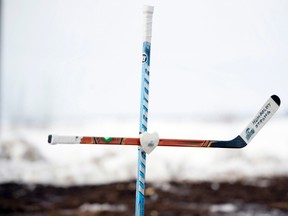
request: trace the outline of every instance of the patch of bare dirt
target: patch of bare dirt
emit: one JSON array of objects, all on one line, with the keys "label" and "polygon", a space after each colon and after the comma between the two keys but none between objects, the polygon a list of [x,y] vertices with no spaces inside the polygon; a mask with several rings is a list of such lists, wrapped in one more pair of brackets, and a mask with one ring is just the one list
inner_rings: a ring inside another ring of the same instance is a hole
[{"label": "patch of bare dirt", "polygon": [[[150,216],[174,216],[199,215],[197,216],[248,215],[258,216],[275,215],[280,216],[288,215],[288,177],[276,177],[272,178],[264,178],[231,182],[172,182],[160,184],[146,184],[146,192],[145,215]],[[71,215],[80,216],[115,216],[119,215],[123,216],[134,215],[135,189],[135,181],[100,185],[60,187],[48,185],[32,185],[12,183],[0,184],[0,215],[11,216],[36,216],[40,215],[63,216]]]}]

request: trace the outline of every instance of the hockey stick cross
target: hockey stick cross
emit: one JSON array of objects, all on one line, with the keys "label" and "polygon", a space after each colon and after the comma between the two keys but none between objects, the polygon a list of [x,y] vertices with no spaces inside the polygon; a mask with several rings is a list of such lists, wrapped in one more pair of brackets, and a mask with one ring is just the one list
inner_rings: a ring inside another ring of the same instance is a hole
[{"label": "hockey stick cross", "polygon": [[145,185],[146,153],[150,153],[158,146],[198,147],[227,148],[241,148],[245,147],[271,118],[279,108],[280,104],[280,99],[277,95],[272,95],[249,124],[242,132],[233,139],[227,141],[217,140],[203,140],[165,139],[159,139],[159,136],[156,132],[151,134],[147,133],[148,110],[149,96],[150,57],[152,26],[152,17],[154,8],[151,6],[144,6],[144,25],[142,65],[141,103],[140,108],[140,124],[139,132],[140,136],[138,138],[118,137],[102,137],[80,136],[68,136],[48,135],[48,142],[51,144],[94,144],[117,145],[134,145],[138,146],[138,173],[136,187],[135,216],[144,216],[144,208],[145,196],[144,198]]}]

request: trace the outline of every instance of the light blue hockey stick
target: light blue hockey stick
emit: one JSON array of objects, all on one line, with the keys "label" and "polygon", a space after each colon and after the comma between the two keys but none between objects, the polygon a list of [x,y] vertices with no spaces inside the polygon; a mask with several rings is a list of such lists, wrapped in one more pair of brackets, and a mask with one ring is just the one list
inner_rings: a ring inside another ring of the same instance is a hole
[{"label": "light blue hockey stick", "polygon": [[[144,6],[143,14],[144,18],[143,26],[144,30],[142,62],[142,76],[141,93],[140,116],[140,123],[139,134],[143,133],[147,131],[148,112],[149,92],[149,86],[150,64],[150,50],[151,46],[152,26],[152,19],[154,8],[151,6]],[[136,191],[135,216],[144,216],[145,193],[145,182],[146,160],[146,154],[143,150],[141,146],[138,149],[138,157]]]}]

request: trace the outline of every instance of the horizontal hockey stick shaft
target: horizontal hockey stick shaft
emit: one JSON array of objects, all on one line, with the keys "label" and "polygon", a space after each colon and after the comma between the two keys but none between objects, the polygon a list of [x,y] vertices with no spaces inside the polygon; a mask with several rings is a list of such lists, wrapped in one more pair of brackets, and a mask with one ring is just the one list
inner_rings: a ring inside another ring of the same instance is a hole
[{"label": "horizontal hockey stick shaft", "polygon": [[[216,140],[202,140],[168,139],[160,139],[158,145],[159,146],[167,146],[190,147],[205,147],[228,148],[241,148],[245,147],[271,118],[275,113],[278,109],[280,105],[280,99],[277,95],[272,95],[249,124],[245,128],[242,133],[231,140],[226,141]],[[108,137],[110,138],[102,137],[80,136],[65,136],[49,135],[48,140],[49,144],[99,144],[122,145],[140,145],[140,138],[134,138]]]},{"label": "horizontal hockey stick shaft", "polygon": [[[94,144],[117,145],[133,145],[140,146],[140,138],[132,138],[108,137],[110,138],[102,137],[98,137],[82,136],[84,137],[76,136],[65,136],[49,135],[48,140],[49,144]],[[235,139],[228,141],[205,140],[201,140],[169,139],[160,139],[158,145],[158,146],[193,147],[206,147],[235,148],[240,148],[245,146],[246,144],[240,136],[237,136]]]}]

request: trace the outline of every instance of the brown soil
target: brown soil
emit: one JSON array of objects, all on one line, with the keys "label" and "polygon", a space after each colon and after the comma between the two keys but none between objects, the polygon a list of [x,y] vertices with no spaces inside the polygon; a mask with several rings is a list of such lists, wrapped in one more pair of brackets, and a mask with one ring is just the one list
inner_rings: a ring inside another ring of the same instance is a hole
[{"label": "brown soil", "polygon": [[[276,216],[288,215],[288,177],[276,177],[272,178],[264,178],[233,182],[174,182],[159,184],[146,184],[146,192],[145,215],[150,216],[158,216],[162,215],[166,216],[175,215],[180,216],[189,215],[209,215],[213,216],[224,215],[251,215],[255,216],[278,215]],[[135,181],[123,182],[103,185],[60,187],[45,185],[33,185],[10,183],[0,184],[0,215],[15,216],[24,216],[28,215],[36,216],[40,215],[63,216],[71,215],[88,216],[96,216],[101,215],[106,216],[119,215],[123,216],[130,215],[134,215]]]}]

